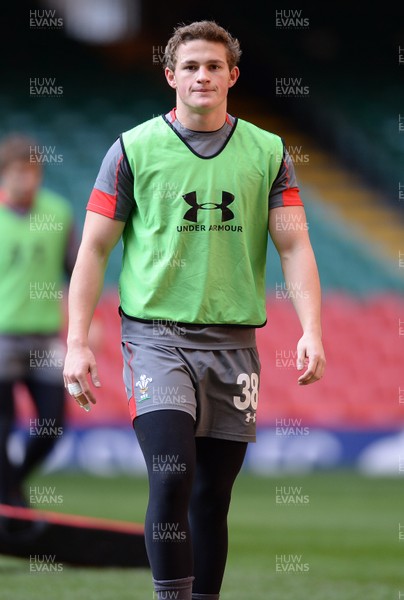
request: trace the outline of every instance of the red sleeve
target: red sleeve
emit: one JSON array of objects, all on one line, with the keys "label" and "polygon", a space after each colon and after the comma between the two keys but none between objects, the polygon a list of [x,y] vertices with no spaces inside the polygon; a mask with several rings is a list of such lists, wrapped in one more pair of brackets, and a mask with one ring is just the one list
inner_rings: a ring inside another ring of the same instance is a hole
[{"label": "red sleeve", "polygon": [[269,209],[285,206],[304,206],[300,196],[293,162],[285,147],[280,168],[277,176],[273,184],[269,194]]},{"label": "red sleeve", "polygon": [[93,212],[100,214],[113,219],[115,218],[117,200],[116,195],[112,195],[95,188],[93,188],[86,209]]},{"label": "red sleeve", "polygon": [[87,205],[87,210],[101,214],[112,219],[126,222],[135,204],[134,195],[134,183],[133,174],[123,152],[119,138],[111,147],[107,153],[103,161]]}]

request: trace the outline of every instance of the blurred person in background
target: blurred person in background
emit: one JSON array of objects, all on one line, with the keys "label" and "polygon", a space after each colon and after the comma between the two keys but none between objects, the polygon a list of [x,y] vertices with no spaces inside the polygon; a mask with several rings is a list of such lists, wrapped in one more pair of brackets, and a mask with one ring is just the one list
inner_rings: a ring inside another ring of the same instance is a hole
[{"label": "blurred person in background", "polygon": [[233,484],[242,466],[249,441],[255,442],[260,366],[254,331],[266,323],[265,269],[268,229],[280,256],[286,282],[291,285],[297,282],[304,294],[293,302],[304,332],[297,344],[298,385],[309,385],[321,378],[326,364],[321,339],[319,274],[306,227],[277,227],[278,222],[306,224],[305,212],[298,190],[292,162],[280,137],[227,113],[227,94],[238,78],[239,42],[214,22],[204,21],[177,27],[165,50],[165,77],[176,94],[176,108],[123,133],[106,154],[90,198],[80,249],[69,289],[69,327],[64,375],[66,384],[79,403],[96,401],[87,377],[90,372],[93,385],[100,386],[95,358],[88,344],[88,331],[101,291],[110,252],[122,236],[123,260],[120,281],[120,306],[125,383],[131,418],[147,466],[150,490],[145,526],[145,538],[157,599],[174,597],[178,600],[218,600],[228,551],[227,517]]},{"label": "blurred person in background", "polygon": [[[65,393],[62,374],[65,346],[61,335],[64,325],[63,288],[73,269],[78,247],[74,231],[72,207],[66,199],[42,186],[45,153],[37,141],[23,134],[13,133],[0,140],[0,444],[0,503],[25,507],[28,503],[24,490],[23,482],[48,455],[63,432],[65,405]],[[10,456],[10,437],[17,425],[17,409],[15,400],[16,384],[25,385],[32,399],[37,417],[30,420],[29,435],[22,462],[16,465]]]}]

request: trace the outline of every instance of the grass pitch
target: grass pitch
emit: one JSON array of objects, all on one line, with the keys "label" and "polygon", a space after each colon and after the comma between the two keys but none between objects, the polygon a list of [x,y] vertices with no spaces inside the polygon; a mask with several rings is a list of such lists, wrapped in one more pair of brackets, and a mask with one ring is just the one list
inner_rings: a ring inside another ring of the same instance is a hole
[{"label": "grass pitch", "polygon": [[[285,600],[301,598],[313,600],[395,600],[404,596],[404,508],[402,500],[402,480],[398,478],[365,478],[353,472],[329,472],[306,475],[264,478],[242,474],[236,482],[229,520],[230,536],[230,549],[221,600]],[[29,561],[0,555],[0,600],[153,600],[150,570],[79,568],[63,565],[59,572],[30,572]],[[58,504],[36,506],[42,509],[123,520],[142,522],[147,500],[147,482],[144,478],[126,477],[97,478],[87,475],[35,475],[29,483],[33,486],[52,487],[59,500]]]}]

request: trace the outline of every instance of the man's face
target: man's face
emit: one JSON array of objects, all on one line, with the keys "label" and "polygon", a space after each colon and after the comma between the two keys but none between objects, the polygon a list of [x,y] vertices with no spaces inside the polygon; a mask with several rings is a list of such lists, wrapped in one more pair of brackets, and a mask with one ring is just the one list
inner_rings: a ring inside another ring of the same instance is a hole
[{"label": "man's face", "polygon": [[226,50],[223,44],[215,42],[210,42],[203,40],[193,40],[180,45],[177,52],[177,62],[174,72],[169,69],[165,71],[166,77],[170,86],[176,89],[177,95],[177,107],[180,102],[193,112],[208,113],[226,102],[228,89],[233,86],[239,75],[239,71],[236,66],[230,71],[227,61]]},{"label": "man's face", "polygon": [[1,175],[1,181],[2,187],[6,193],[8,203],[17,208],[28,209],[32,204],[36,193],[42,181],[42,168],[37,164],[21,160],[16,160],[6,167]]}]

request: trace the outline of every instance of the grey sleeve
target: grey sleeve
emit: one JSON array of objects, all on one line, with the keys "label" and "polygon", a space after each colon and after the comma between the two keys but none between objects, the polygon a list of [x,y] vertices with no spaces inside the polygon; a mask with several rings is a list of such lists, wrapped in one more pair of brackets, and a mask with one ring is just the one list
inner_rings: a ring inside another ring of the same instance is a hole
[{"label": "grey sleeve", "polygon": [[269,194],[269,209],[285,206],[303,206],[303,203],[300,197],[293,161],[285,147],[284,147],[282,160],[278,174],[273,184]]},{"label": "grey sleeve", "polygon": [[103,160],[88,203],[87,209],[104,215],[114,219],[126,222],[135,205],[133,188],[134,180],[133,175],[122,147],[120,139],[117,139],[108,151]]}]

